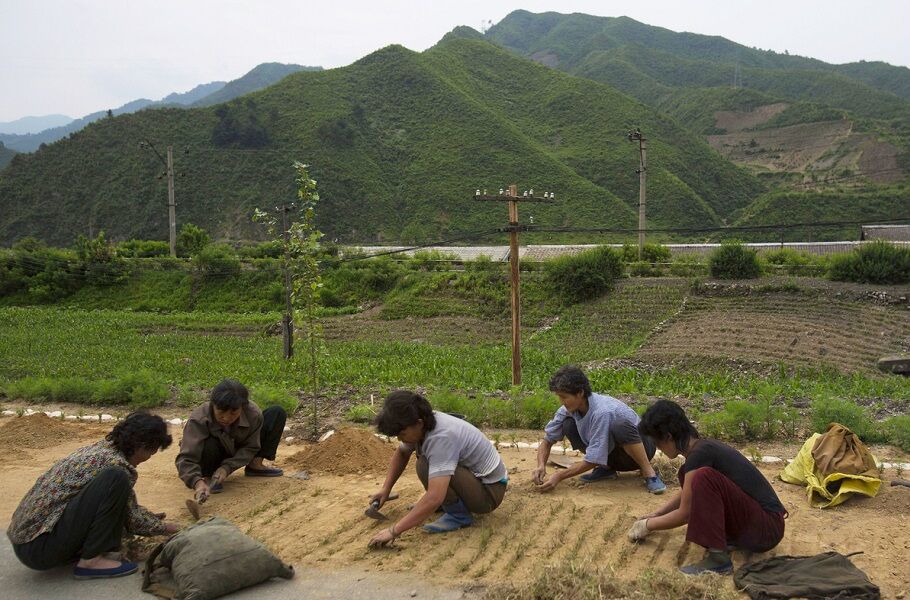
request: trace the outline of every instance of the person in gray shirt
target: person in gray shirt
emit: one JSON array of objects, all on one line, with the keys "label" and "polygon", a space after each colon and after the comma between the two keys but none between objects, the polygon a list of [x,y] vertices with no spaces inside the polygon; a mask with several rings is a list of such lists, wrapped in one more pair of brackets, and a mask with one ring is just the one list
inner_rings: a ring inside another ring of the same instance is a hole
[{"label": "person in gray shirt", "polygon": [[[593,393],[587,376],[577,367],[569,365],[559,369],[550,380],[548,388],[557,395],[562,405],[545,428],[545,437],[538,448],[537,467],[531,476],[540,491],[551,491],[564,479],[580,475],[580,479],[586,483],[618,477],[617,471],[640,471],[649,492],[661,495],[667,488],[649,462],[656,452],[652,439],[640,435],[638,429],[639,417],[631,408],[616,398]],[[568,437],[573,449],[585,452],[583,460],[546,478],[546,466],[553,444]]]},{"label": "person in gray shirt", "polygon": [[393,456],[382,489],[369,499],[383,505],[409,462],[412,453],[417,452],[416,472],[426,492],[405,517],[374,536],[369,543],[370,547],[385,546],[406,531],[421,524],[441,505],[444,515],[423,528],[432,533],[450,532],[473,524],[473,513],[490,513],[502,503],[508,482],[507,469],[495,447],[478,429],[463,419],[434,410],[424,396],[404,390],[391,393],[385,400],[383,408],[375,421],[377,430],[385,435],[398,437],[400,444]]}]

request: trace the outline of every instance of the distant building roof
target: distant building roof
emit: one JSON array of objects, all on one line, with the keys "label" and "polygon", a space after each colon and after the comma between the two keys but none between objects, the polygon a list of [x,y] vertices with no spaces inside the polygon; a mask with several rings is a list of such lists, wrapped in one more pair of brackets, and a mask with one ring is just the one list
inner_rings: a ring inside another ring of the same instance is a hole
[{"label": "distant building roof", "polygon": [[910,225],[867,225],[862,227],[861,240],[880,240],[903,241],[910,241]]}]

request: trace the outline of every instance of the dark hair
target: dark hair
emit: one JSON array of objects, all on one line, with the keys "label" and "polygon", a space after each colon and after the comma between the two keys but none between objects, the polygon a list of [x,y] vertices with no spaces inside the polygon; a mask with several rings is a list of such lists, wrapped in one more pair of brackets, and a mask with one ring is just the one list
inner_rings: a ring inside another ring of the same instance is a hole
[{"label": "dark hair", "polygon": [[638,427],[641,434],[650,437],[656,441],[671,438],[679,452],[685,451],[688,447],[691,439],[700,437],[697,430],[691,423],[683,410],[677,403],[667,400],[658,400],[646,410],[642,417]]},{"label": "dark hair", "polygon": [[558,369],[549,382],[549,390],[553,392],[562,392],[570,394],[584,393],[585,398],[592,396],[592,391],[589,379],[579,367],[572,365],[567,365]]},{"label": "dark hair", "polygon": [[211,403],[220,410],[235,410],[249,403],[249,392],[247,388],[237,380],[231,379],[225,379],[220,382],[212,389],[210,397]]},{"label": "dark hair", "polygon": [[126,418],[116,424],[113,429],[106,437],[125,457],[130,458],[137,449],[153,450],[164,449],[170,446],[173,437],[167,433],[167,425],[161,417],[144,411],[138,411],[129,414]]},{"label": "dark hair", "polygon": [[435,428],[436,422],[432,407],[426,398],[414,392],[403,390],[399,390],[389,394],[386,398],[382,409],[374,421],[377,431],[387,436],[396,436],[404,429],[417,423],[418,420],[422,420],[424,425],[424,432],[431,431]]}]

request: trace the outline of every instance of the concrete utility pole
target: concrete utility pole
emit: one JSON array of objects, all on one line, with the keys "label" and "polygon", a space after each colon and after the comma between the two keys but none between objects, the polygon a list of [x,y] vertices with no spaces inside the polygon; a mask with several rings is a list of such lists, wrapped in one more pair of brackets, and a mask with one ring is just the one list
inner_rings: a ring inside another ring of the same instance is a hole
[{"label": "concrete utility pole", "polygon": [[646,214],[646,139],[637,127],[634,131],[630,131],[628,135],[629,142],[638,141],[639,145],[640,161],[640,165],[638,170],[640,187],[639,200],[639,224],[638,257],[641,261],[643,257],[643,249],[645,242]]},{"label": "concrete utility pole", "polygon": [[169,248],[171,258],[176,257],[176,227],[174,181],[172,146],[167,146],[167,159],[165,160],[149,140],[145,140],[139,143],[140,149],[150,148],[159,160],[165,166],[168,183],[168,211],[169,233]]},{"label": "concrete utility pole", "polygon": [[173,146],[167,146],[167,167],[168,189],[168,204],[169,226],[169,237],[170,255],[172,258],[176,257],[176,225],[174,180],[173,159]]},{"label": "concrete utility pole", "polygon": [[522,196],[518,195],[517,185],[509,185],[508,193],[501,189],[499,195],[487,195],[485,189],[483,195],[478,188],[473,199],[479,201],[509,201],[509,219],[510,251],[511,293],[512,331],[512,385],[521,385],[520,325],[520,283],[518,235],[520,229],[518,213],[518,202],[551,202],[556,201],[549,192],[544,193],[544,197],[535,197],[532,190],[524,192]]}]

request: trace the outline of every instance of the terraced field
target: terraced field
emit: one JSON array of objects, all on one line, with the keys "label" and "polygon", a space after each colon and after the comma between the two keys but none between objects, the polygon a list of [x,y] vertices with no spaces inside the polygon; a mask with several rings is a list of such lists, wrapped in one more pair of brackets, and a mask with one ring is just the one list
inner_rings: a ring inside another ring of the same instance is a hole
[{"label": "terraced field", "polygon": [[737,297],[689,297],[685,308],[648,341],[637,353],[643,359],[673,360],[710,359],[757,361],[802,366],[831,366],[845,372],[875,372],[875,360],[884,355],[910,351],[910,314],[904,309],[834,299],[827,297],[789,294]]}]

